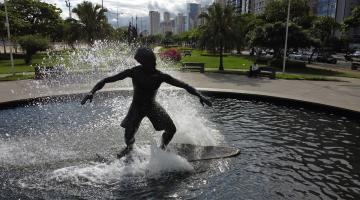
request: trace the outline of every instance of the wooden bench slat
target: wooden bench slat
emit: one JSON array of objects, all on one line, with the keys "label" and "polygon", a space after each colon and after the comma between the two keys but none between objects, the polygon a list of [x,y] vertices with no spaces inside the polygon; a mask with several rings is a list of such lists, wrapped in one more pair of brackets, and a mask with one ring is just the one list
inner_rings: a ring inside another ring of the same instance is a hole
[{"label": "wooden bench slat", "polygon": [[189,69],[200,70],[201,73],[204,73],[204,69],[205,63],[189,62],[186,62],[182,63],[182,65],[181,70],[185,70]]},{"label": "wooden bench slat", "polygon": [[256,77],[258,75],[264,75],[268,76],[272,79],[275,79],[276,77],[276,71],[275,69],[271,67],[266,67],[267,66],[263,67],[258,67],[258,69],[253,71],[251,66],[249,72],[249,77],[255,76]]}]

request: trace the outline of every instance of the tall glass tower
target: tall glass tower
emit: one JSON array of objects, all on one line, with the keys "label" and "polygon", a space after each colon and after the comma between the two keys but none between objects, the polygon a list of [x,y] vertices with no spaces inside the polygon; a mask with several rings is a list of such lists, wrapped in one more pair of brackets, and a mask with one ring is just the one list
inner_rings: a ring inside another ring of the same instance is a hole
[{"label": "tall glass tower", "polygon": [[186,27],[186,31],[190,30],[198,26],[199,19],[198,18],[198,17],[200,13],[200,4],[194,3],[188,3],[187,6],[187,14]]},{"label": "tall glass tower", "polygon": [[336,15],[337,5],[337,0],[318,0],[317,3],[316,7],[317,15],[320,16],[325,16],[334,17],[335,19]]}]

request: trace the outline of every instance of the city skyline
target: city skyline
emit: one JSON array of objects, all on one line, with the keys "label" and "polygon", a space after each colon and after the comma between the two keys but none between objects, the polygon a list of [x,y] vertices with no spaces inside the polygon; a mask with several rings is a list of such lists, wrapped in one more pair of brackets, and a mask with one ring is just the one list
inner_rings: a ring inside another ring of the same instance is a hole
[{"label": "city skyline", "polygon": [[[117,0],[103,0],[104,7],[108,9],[109,13],[108,15],[110,23],[117,23],[117,13],[119,13],[120,26],[127,25],[131,18],[136,16],[141,17],[148,17],[150,11],[157,11],[161,13],[167,12],[171,13],[171,18],[173,18],[179,13],[184,13],[186,10],[186,4],[192,2],[199,3],[203,5],[207,5],[211,4],[214,0],[178,0],[169,4],[167,0],[139,0],[135,1],[131,0],[122,0],[121,2]],[[61,17],[65,19],[69,16],[68,8],[66,6],[65,0],[40,0],[40,1],[52,4],[61,9],[62,10]],[[72,8],[85,0],[70,0]],[[86,0],[92,3],[102,5],[102,0]],[[1,3],[4,0],[0,0]]]}]

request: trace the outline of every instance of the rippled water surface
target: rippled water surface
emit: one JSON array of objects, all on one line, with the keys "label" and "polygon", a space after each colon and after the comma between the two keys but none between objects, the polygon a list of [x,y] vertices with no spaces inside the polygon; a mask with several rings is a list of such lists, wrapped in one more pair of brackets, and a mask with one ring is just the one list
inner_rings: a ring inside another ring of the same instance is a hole
[{"label": "rippled water surface", "polygon": [[124,159],[114,161],[110,163],[99,163],[89,159],[97,153],[108,153],[123,146],[123,130],[119,125],[126,112],[130,102],[130,97],[94,98],[94,104],[82,106],[76,101],[40,105],[4,110],[0,110],[0,199],[60,199],[113,199],[162,199],[288,199],[360,199],[360,122],[331,114],[314,112],[310,110],[289,108],[268,103],[233,99],[212,98],[214,108],[202,108],[195,98],[185,95],[175,94],[160,94],[159,100],[173,118],[178,130],[173,142],[207,145],[225,145],[237,147],[242,151],[239,156],[228,159],[189,163],[182,158],[170,153],[161,151],[156,148],[162,132],[155,132],[148,120],[144,120],[137,135],[137,146],[131,161]]}]

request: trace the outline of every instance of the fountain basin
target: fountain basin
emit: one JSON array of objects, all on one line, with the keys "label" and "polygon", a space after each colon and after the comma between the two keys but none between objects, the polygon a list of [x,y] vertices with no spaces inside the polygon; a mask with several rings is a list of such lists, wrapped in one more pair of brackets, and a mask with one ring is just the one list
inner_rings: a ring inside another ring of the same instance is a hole
[{"label": "fountain basin", "polygon": [[[2,152],[0,181],[3,185],[0,198],[84,198],[88,199],[107,198],[182,198],[219,199],[355,199],[359,196],[360,180],[360,162],[358,158],[360,151],[360,124],[357,112],[315,103],[292,100],[276,97],[220,91],[202,91],[214,101],[213,109],[202,108],[196,99],[178,91],[161,91],[160,102],[171,114],[179,130],[173,142],[186,142],[193,141],[199,143],[234,146],[241,149],[241,155],[235,158],[195,163],[192,167],[180,160],[165,160],[178,165],[163,168],[155,163],[166,163],[156,156],[156,148],[141,148],[155,143],[160,133],[154,132],[150,124],[146,119],[137,134],[138,152],[139,156],[134,165],[126,165],[120,161],[109,165],[81,161],[84,157],[95,152],[107,151],[122,144],[122,131],[119,125],[129,105],[131,91],[120,90],[112,92],[104,92],[95,99],[94,103],[81,107],[78,102],[83,94],[47,97],[3,103],[0,112],[0,119],[5,122],[0,127],[0,148]],[[65,162],[68,157],[78,157],[79,162]]]}]

